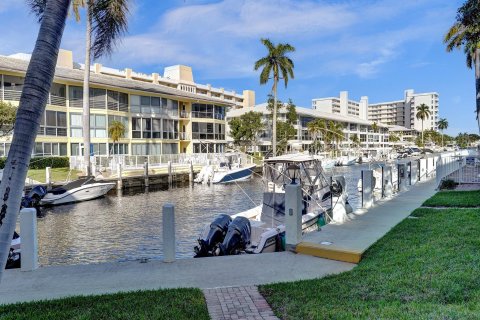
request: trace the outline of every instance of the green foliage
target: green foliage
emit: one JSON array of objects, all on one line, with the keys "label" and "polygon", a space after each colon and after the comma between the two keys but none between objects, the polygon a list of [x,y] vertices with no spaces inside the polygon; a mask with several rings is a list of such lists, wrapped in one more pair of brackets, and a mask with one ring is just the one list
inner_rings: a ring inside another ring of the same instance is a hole
[{"label": "green foliage", "polygon": [[244,114],[237,118],[233,118],[229,123],[230,127],[230,134],[234,141],[234,144],[238,146],[244,146],[253,145],[256,143],[258,134],[264,128],[264,124],[262,122],[262,113],[251,111]]},{"label": "green foliage", "polygon": [[115,144],[120,138],[124,137],[126,129],[124,124],[121,122],[113,120],[109,125],[108,130],[108,132],[109,136]]},{"label": "green foliage", "polygon": [[443,131],[444,130],[448,128],[449,124],[446,118],[443,118],[439,119],[439,120],[437,124],[438,125],[438,129]]},{"label": "green foliage", "polygon": [[294,125],[297,123],[298,119],[298,114],[296,110],[296,106],[290,98],[289,100],[286,109],[287,109],[286,118],[286,122],[289,124]]},{"label": "green foliage", "polygon": [[6,136],[10,135],[13,130],[13,128],[15,121],[17,108],[12,105],[12,104],[1,101],[0,102],[0,136]]},{"label": "green foliage", "polygon": [[[319,138],[320,136],[324,136],[326,132],[327,128],[326,120],[317,118],[311,121],[307,124],[307,128],[310,134],[312,135],[313,139],[313,143],[311,147],[313,152],[322,151],[321,142],[320,144]],[[323,149],[326,149],[326,143],[323,147]],[[325,144],[325,139],[324,142]]]},{"label": "green foliage", "polygon": [[269,39],[261,39],[262,44],[265,46],[268,52],[266,56],[255,62],[254,69],[256,70],[263,68],[260,75],[260,84],[266,84],[272,77],[274,81],[274,92],[276,89],[277,83],[282,77],[286,88],[288,83],[289,78],[294,78],[293,68],[294,70],[294,63],[286,54],[290,52],[294,52],[295,48],[289,44],[285,44],[279,43],[278,45],[274,45]]},{"label": "green foliage", "polygon": [[469,146],[471,142],[478,142],[476,141],[480,140],[480,136],[476,134],[470,134],[466,132],[464,133],[460,133],[454,138],[457,145],[461,146],[459,147],[465,148]]},{"label": "green foliage", "polygon": [[[70,166],[69,161],[69,157],[42,157],[44,158],[36,157],[32,157],[30,160],[29,168],[32,169],[45,169],[46,167],[59,168],[65,168]],[[0,159],[0,169],[4,169],[6,161],[7,157],[3,157],[1,158]]]},{"label": "green foliage", "polygon": [[277,317],[286,319],[476,319],[480,313],[480,256],[478,252],[480,233],[480,216],[477,209],[456,209],[438,210],[425,208],[415,210],[412,215],[417,219],[406,219],[397,225],[365,253],[361,262],[351,271],[318,279],[266,285],[259,288],[273,309]]},{"label": "green foliage", "polygon": [[442,207],[480,207],[480,191],[443,191],[436,194],[431,198],[424,202],[423,206],[429,206],[433,207],[437,206]]},{"label": "green foliage", "polygon": [[153,290],[91,296],[80,296],[48,301],[34,302],[0,306],[0,319],[22,320],[77,319],[178,319],[182,320],[193,319],[205,320],[209,319],[208,311],[202,291],[198,289],[164,289],[162,290]]},{"label": "green foliage", "polygon": [[373,122],[372,126],[371,126],[374,133],[376,133],[378,130],[378,126],[376,122]]},{"label": "green foliage", "polygon": [[350,136],[350,140],[351,142],[353,147],[357,147],[360,146],[360,142],[359,138],[357,134],[354,134]]},{"label": "green foliage", "polygon": [[400,141],[400,137],[396,134],[394,133],[390,133],[389,136],[389,142],[394,142],[392,143],[398,142]]},{"label": "green foliage", "polygon": [[442,180],[441,184],[440,185],[440,189],[442,190],[447,189],[451,189],[449,190],[455,189],[456,185],[457,185],[454,180],[448,179],[446,180]]}]

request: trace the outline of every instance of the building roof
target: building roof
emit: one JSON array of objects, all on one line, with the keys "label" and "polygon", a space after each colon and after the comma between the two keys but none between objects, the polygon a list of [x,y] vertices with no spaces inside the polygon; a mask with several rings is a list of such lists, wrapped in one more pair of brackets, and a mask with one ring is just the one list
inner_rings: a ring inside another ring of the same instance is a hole
[{"label": "building roof", "polygon": [[[178,89],[172,88],[158,84],[151,83],[101,74],[90,73],[90,85],[98,85],[111,88],[113,90],[120,89],[147,92],[175,97],[179,97],[194,101],[216,103],[224,105],[234,106],[234,102],[228,102],[222,99],[183,91]],[[26,73],[28,67],[29,61],[19,59],[0,55],[0,70],[12,72]],[[69,81],[78,82],[81,86],[83,83],[84,70],[66,68],[57,66],[55,72],[55,76],[54,80],[59,81]]]},{"label": "building roof", "polygon": [[[307,116],[340,122],[353,123],[364,125],[373,125],[374,121],[365,120],[357,117],[348,116],[335,113],[330,113],[308,108],[300,107],[296,107],[297,113],[302,116]],[[228,112],[227,117],[234,117],[239,116],[250,111],[261,112],[265,114],[269,112],[267,109],[267,103],[264,103],[257,105],[253,108],[245,108],[232,110]],[[378,126],[386,128],[389,126],[381,123],[377,123]]]}]

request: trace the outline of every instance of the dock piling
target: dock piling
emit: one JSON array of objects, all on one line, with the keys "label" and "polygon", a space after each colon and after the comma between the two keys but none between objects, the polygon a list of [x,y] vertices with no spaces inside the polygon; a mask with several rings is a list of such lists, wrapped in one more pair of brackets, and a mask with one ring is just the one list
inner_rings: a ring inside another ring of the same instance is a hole
[{"label": "dock piling", "polygon": [[123,188],[122,171],[122,167],[121,163],[118,163],[117,166],[117,176],[118,174],[117,181],[117,190],[122,190]]},{"label": "dock piling", "polygon": [[51,179],[51,167],[47,167],[45,168],[46,172],[46,179],[47,189],[51,189],[52,182]]},{"label": "dock piling", "polygon": [[148,163],[146,160],[144,163],[144,175],[145,183],[145,187],[149,187],[149,172]]},{"label": "dock piling", "polygon": [[170,161],[168,161],[168,184],[170,188],[172,185],[173,180],[172,177],[172,162]]},{"label": "dock piling", "polygon": [[361,172],[362,186],[362,208],[368,209],[369,208],[373,206],[373,186],[374,188],[373,179],[373,170],[362,170]]},{"label": "dock piling", "polygon": [[289,250],[295,248],[297,244],[302,241],[302,203],[301,188],[299,184],[292,183],[285,186],[285,209],[286,213],[285,222],[285,237],[286,249]]},{"label": "dock piling", "polygon": [[189,168],[189,182],[192,183],[193,183],[194,178],[194,174],[193,165],[192,161],[190,161]]},{"label": "dock piling", "polygon": [[385,166],[383,167],[382,168],[382,178],[383,180],[382,185],[383,197],[391,197],[393,193],[392,174],[392,167],[390,166]]},{"label": "dock piling", "polygon": [[20,224],[21,246],[21,271],[32,271],[38,268],[38,249],[37,226],[37,222],[36,209],[32,208],[25,208],[20,211]]},{"label": "dock piling", "polygon": [[175,261],[175,225],[174,204],[165,204],[163,207],[163,246],[164,262],[170,263]]}]

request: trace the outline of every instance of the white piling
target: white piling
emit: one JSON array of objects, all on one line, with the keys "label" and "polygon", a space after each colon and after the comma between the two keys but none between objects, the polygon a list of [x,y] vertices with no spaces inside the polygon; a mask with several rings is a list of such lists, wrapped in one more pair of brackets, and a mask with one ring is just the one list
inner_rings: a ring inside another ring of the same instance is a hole
[{"label": "white piling", "polygon": [[407,186],[407,166],[404,162],[403,164],[398,164],[398,190],[401,191],[402,191],[406,190]]},{"label": "white piling", "polygon": [[175,262],[175,225],[174,204],[165,204],[163,207],[163,244],[164,262]]},{"label": "white piling", "polygon": [[37,224],[36,209],[32,208],[25,208],[20,211],[20,225],[21,247],[21,271],[32,271],[38,268],[38,249],[37,228]]},{"label": "white piling", "polygon": [[362,186],[362,208],[368,209],[369,208],[373,206],[373,170],[362,170],[361,172]]},{"label": "white piling", "polygon": [[384,166],[383,168],[382,166],[383,174],[383,180],[382,185],[383,189],[383,197],[391,197],[393,193],[392,180],[392,170],[391,166]]},{"label": "white piling", "polygon": [[144,173],[145,187],[149,187],[149,172],[148,163],[146,160],[144,163]]},{"label": "white piling", "polygon": [[189,182],[192,183],[194,179],[194,175],[193,164],[190,160],[189,168],[190,172],[189,170]]},{"label": "white piling", "polygon": [[122,167],[121,163],[117,163],[117,176],[118,174],[117,181],[117,190],[122,190],[123,188],[122,171]]},{"label": "white piling", "polygon": [[410,185],[414,185],[417,183],[418,175],[418,162],[416,163],[415,164],[412,160],[410,163],[411,170],[410,171]]},{"label": "white piling", "polygon": [[285,233],[285,241],[287,250],[295,248],[296,245],[301,242],[302,230],[302,197],[301,188],[299,184],[288,184],[285,188],[285,210],[286,214],[285,221],[286,232]]},{"label": "white piling", "polygon": [[51,167],[47,167],[45,168],[46,170],[46,182],[48,190],[50,188],[51,188],[52,183],[51,178]]},{"label": "white piling", "polygon": [[420,174],[419,181],[423,181],[426,180],[427,176],[427,159],[423,158],[421,159],[419,159],[419,168]]},{"label": "white piling", "polygon": [[170,188],[172,185],[173,180],[172,173],[172,162],[170,161],[168,161],[168,184]]}]

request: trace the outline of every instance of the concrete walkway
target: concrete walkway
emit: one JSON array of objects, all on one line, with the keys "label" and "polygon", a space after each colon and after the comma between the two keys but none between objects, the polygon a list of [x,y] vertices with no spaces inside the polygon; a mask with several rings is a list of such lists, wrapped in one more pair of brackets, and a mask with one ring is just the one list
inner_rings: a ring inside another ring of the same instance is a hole
[{"label": "concrete walkway", "polygon": [[351,270],[356,264],[335,261],[287,252],[280,252],[255,255],[247,255],[178,260],[173,263],[164,263],[160,261],[151,261],[146,263],[134,262],[96,264],[86,265],[58,266],[43,267],[31,272],[23,272],[19,270],[6,270],[0,285],[0,304],[37,300],[60,298],[75,295],[85,295],[109,293],[147,289],[190,287],[195,287],[203,289],[212,288],[256,285],[316,278]]},{"label": "concrete walkway", "polygon": [[435,194],[435,178],[424,182],[420,182],[390,199],[377,202],[374,207],[370,208],[366,213],[355,213],[350,215],[352,219],[342,224],[331,224],[324,226],[320,232],[313,232],[305,235],[302,242],[297,247],[298,252],[326,258],[357,263],[365,251],[388,232],[392,228],[408,216],[426,200]]}]

